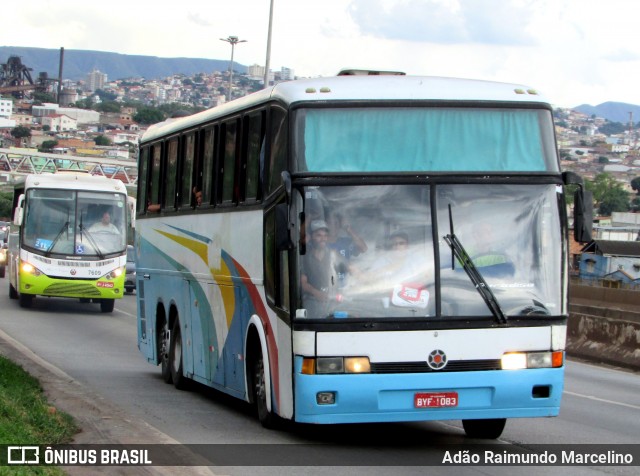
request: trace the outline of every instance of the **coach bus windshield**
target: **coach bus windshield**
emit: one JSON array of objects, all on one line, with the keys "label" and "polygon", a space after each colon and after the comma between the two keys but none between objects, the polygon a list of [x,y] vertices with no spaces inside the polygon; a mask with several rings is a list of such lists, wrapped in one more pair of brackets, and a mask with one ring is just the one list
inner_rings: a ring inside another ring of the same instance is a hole
[{"label": "coach bus windshield", "polygon": [[359,108],[309,108],[297,110],[295,118],[295,158],[298,171],[321,172],[404,172],[410,171],[521,172],[558,172],[551,111],[539,109],[423,107],[363,107]]},{"label": "coach bus windshield", "polygon": [[413,185],[306,187],[304,221],[301,232],[300,264],[300,318],[446,318],[451,317],[492,318],[492,312],[476,289],[460,261],[454,257],[445,237],[453,231],[490,288],[507,316],[548,316],[561,314],[561,251],[556,244],[562,242],[557,194],[562,192],[553,185],[438,185],[433,196],[430,186]]},{"label": "coach bus windshield", "polygon": [[60,255],[82,257],[93,259],[102,259],[109,254],[122,252],[126,245],[126,197],[122,194],[100,192],[41,189],[30,189],[27,194],[25,216],[22,229],[24,247],[45,256]]}]

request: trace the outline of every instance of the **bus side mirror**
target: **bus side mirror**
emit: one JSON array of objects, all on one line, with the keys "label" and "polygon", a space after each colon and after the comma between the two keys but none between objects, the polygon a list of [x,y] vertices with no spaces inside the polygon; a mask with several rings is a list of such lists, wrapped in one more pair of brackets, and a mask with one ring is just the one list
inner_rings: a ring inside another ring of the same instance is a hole
[{"label": "bus side mirror", "polygon": [[583,179],[578,174],[568,171],[563,173],[563,178],[565,185],[579,185],[574,195],[574,240],[581,243],[589,243],[592,239],[593,213],[593,194],[585,189]]},{"label": "bus side mirror", "polygon": [[593,196],[592,192],[581,189],[575,191],[574,200],[574,239],[580,243],[587,243],[592,241],[593,209]]},{"label": "bus side mirror", "polygon": [[13,224],[17,226],[21,226],[23,221],[24,207],[23,209],[24,201],[24,194],[23,194],[19,197],[17,205],[14,211],[13,220]]}]

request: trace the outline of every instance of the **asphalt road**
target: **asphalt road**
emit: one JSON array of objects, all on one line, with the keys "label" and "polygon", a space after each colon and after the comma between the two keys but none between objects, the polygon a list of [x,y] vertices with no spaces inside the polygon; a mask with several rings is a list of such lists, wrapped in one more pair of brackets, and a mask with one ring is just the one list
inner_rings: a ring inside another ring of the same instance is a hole
[{"label": "asphalt road", "polygon": [[[0,352],[18,362],[40,379],[55,406],[74,415],[84,428],[75,441],[79,443],[130,443],[143,444],[166,443],[197,444],[276,444],[279,451],[292,444],[291,461],[295,465],[306,464],[295,457],[295,448],[309,450],[304,444],[317,445],[313,448],[341,448],[339,457],[334,460],[342,466],[327,466],[338,453],[332,452],[317,466],[232,466],[205,468],[182,468],[181,473],[242,475],[247,474],[425,474],[425,468],[404,465],[403,459],[433,452],[438,444],[469,445],[483,442],[466,438],[459,422],[443,422],[333,426],[287,425],[279,431],[266,430],[260,426],[248,405],[198,385],[189,391],[179,391],[161,381],[159,368],[148,363],[137,350],[136,339],[135,296],[129,295],[117,303],[113,314],[101,314],[98,305],[58,299],[37,298],[32,309],[21,309],[16,301],[8,299],[8,281],[0,280],[0,308]],[[501,438],[488,444],[498,449],[543,444],[640,444],[640,374],[570,360],[568,364],[561,416],[550,419],[510,419]],[[439,467],[429,467],[429,474],[530,474],[531,467]],[[551,474],[637,474],[637,467],[546,467],[545,472]],[[144,474],[172,474],[172,469],[158,467],[140,470]],[[90,474],[86,468],[71,468],[72,474]],[[324,453],[308,453],[313,461],[324,458]],[[398,466],[376,466],[381,462]]]}]

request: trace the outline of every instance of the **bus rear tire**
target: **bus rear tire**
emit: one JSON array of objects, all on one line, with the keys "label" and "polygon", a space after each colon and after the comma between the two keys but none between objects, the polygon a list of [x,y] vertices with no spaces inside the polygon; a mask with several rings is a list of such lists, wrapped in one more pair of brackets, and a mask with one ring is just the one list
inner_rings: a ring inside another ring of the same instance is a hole
[{"label": "bus rear tire", "polygon": [[256,406],[258,419],[263,427],[269,429],[273,429],[277,427],[278,422],[278,418],[273,412],[268,410],[267,403],[267,393],[268,389],[266,384],[263,355],[261,351],[258,351],[257,357],[253,363],[252,372],[253,395]]},{"label": "bus rear tire", "polygon": [[115,303],[115,299],[101,299],[100,302],[101,312],[105,313],[109,313],[113,311]]},{"label": "bus rear tire", "polygon": [[171,374],[171,378],[176,389],[183,390],[188,387],[188,380],[183,374],[182,342],[180,320],[176,318],[170,338],[169,359],[169,365]]},{"label": "bus rear tire", "polygon": [[25,308],[29,308],[32,306],[33,302],[34,296],[29,294],[21,294],[23,293],[19,294],[19,303],[20,307]]},{"label": "bus rear tire", "polygon": [[462,420],[463,427],[468,437],[482,439],[496,439],[500,437],[504,429],[507,420],[503,418],[501,419],[490,419],[468,420]]},{"label": "bus rear tire", "polygon": [[170,347],[170,338],[171,334],[167,320],[163,318],[160,322],[160,327],[159,325],[160,332],[158,338],[159,347],[158,351],[160,356],[161,372],[164,383],[170,384],[173,382],[172,378],[170,361],[169,357]]}]

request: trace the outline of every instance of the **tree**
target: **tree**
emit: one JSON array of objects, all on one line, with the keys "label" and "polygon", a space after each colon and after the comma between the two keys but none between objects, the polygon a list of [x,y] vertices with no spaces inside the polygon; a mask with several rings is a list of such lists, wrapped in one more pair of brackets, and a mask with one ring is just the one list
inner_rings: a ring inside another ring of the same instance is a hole
[{"label": "tree", "polygon": [[20,138],[31,137],[31,130],[27,127],[20,125],[11,130],[11,135],[16,138]]},{"label": "tree", "polygon": [[95,136],[94,141],[97,146],[110,146],[112,142],[109,138],[103,135],[100,135],[96,137]]},{"label": "tree", "polygon": [[632,189],[635,191],[636,191],[636,195],[640,195],[640,177],[635,177],[635,178],[631,180],[630,184]]},{"label": "tree", "polygon": [[629,194],[617,180],[610,173],[601,173],[596,176],[593,181],[586,181],[585,187],[593,193],[594,200],[598,205],[598,213],[602,215],[608,216],[614,211],[619,211],[624,212],[629,210]]},{"label": "tree", "polygon": [[599,215],[610,216],[614,212],[625,212],[630,209],[629,194],[621,186],[607,191],[603,199],[600,203],[598,210]]},{"label": "tree", "polygon": [[162,112],[155,108],[145,107],[141,107],[134,116],[134,120],[138,123],[148,125],[157,123],[165,120],[165,116]]},{"label": "tree", "polygon": [[57,140],[47,140],[42,142],[40,149],[42,151],[50,151],[59,144]]},{"label": "tree", "polygon": [[607,157],[603,156],[599,156],[598,161],[598,163],[602,164],[606,164],[609,163],[609,159]]},{"label": "tree", "polygon": [[116,113],[120,112],[121,108],[120,104],[114,101],[105,101],[107,102],[102,102],[96,105],[95,108],[98,111],[108,113]]},{"label": "tree", "polygon": [[11,218],[11,213],[13,201],[13,193],[9,192],[0,192],[0,218]]}]

